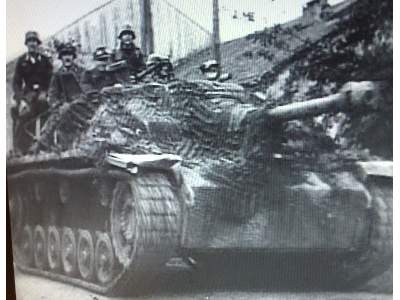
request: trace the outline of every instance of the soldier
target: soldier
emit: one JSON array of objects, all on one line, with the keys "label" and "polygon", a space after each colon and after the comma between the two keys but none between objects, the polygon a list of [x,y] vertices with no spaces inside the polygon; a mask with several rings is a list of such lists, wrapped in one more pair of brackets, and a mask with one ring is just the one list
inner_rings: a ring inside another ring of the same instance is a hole
[{"label": "soldier", "polygon": [[79,99],[82,94],[82,90],[79,82],[84,69],[76,64],[74,60],[76,59],[76,49],[70,42],[65,44],[61,44],[57,47],[58,57],[61,61],[62,65],[53,75],[50,83],[49,92],[49,104],[52,112],[44,126],[40,137],[37,142],[30,149],[30,151],[36,153],[44,146],[49,147],[56,141],[61,141],[66,139],[66,137],[60,137],[55,129],[61,124],[60,122],[65,118],[64,114],[68,111],[73,101]]},{"label": "soldier", "polygon": [[89,70],[83,71],[81,79],[81,86],[84,93],[87,97],[91,98],[98,95],[98,94],[104,87],[108,86],[112,86],[118,83],[122,83],[121,79],[116,72],[112,72],[107,70],[107,66],[110,62],[111,54],[107,51],[106,47],[100,47],[95,50],[93,57],[95,63],[95,67]]},{"label": "soldier", "polygon": [[220,67],[219,63],[215,60],[209,60],[200,65],[200,69],[201,73],[206,76],[206,79],[211,81],[215,81],[222,82],[231,79],[232,77],[230,73],[221,73]]},{"label": "soldier", "polygon": [[129,75],[135,76],[139,72],[145,69],[146,66],[144,62],[144,57],[141,51],[134,43],[136,36],[130,25],[126,25],[117,38],[120,40],[120,47],[113,54],[113,61],[120,61],[125,60],[127,64],[128,68]]},{"label": "soldier", "polygon": [[161,83],[165,83],[169,82],[175,78],[173,70],[173,66],[169,58],[168,57],[155,54],[151,54],[148,58],[146,65],[147,70],[151,70],[152,76],[152,80]]},{"label": "soldier", "polygon": [[84,69],[75,63],[76,56],[76,49],[71,43],[67,43],[61,45],[58,49],[58,57],[61,61],[62,65],[58,71],[53,74],[50,84],[49,93],[49,104],[52,109],[62,106],[65,106],[81,95],[82,91],[79,83]]},{"label": "soldier", "polygon": [[11,114],[13,119],[14,133],[14,140],[16,148],[22,152],[26,151],[32,142],[32,138],[35,126],[34,120],[47,109],[47,92],[52,74],[53,67],[48,58],[39,52],[39,48],[41,41],[37,32],[33,31],[28,31],[25,36],[25,45],[29,48],[27,52],[18,58],[16,65],[13,81],[14,98],[15,102],[11,110]]}]

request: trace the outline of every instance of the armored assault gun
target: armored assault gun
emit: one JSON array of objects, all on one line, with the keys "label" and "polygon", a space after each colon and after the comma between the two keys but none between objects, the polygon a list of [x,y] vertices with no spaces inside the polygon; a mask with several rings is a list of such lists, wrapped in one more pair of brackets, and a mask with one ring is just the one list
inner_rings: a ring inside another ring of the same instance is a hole
[{"label": "armored assault gun", "polygon": [[162,271],[170,258],[181,257],[188,261],[225,263],[224,258],[236,255],[261,256],[266,259],[283,255],[287,257],[308,256],[328,264],[316,276],[325,275],[328,282],[356,284],[378,275],[391,265],[392,257],[392,163],[387,161],[345,161],[335,168],[276,152],[276,127],[291,120],[332,112],[355,110],[365,113],[385,105],[378,84],[372,82],[350,83],[337,94],[269,109],[245,102],[243,89],[235,85],[198,81],[140,85],[130,88],[105,91],[95,103],[80,101],[72,105],[57,129],[59,137],[68,133],[70,137],[60,145],[53,141],[36,154],[8,157],[7,172],[14,249],[16,264],[22,271],[65,282],[105,294],[127,290],[132,293],[146,285]]}]

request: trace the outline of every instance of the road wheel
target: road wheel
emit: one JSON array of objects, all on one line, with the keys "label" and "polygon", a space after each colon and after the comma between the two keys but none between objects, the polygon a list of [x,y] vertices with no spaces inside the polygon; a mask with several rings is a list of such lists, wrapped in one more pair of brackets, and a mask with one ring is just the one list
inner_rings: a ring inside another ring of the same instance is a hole
[{"label": "road wheel", "polygon": [[18,240],[17,247],[17,260],[21,261],[22,265],[30,266],[32,264],[33,260],[33,235],[31,226],[27,225],[25,225]]},{"label": "road wheel", "polygon": [[111,241],[109,237],[106,233],[98,233],[97,238],[95,249],[95,271],[97,280],[102,283],[107,283],[112,280],[114,271],[114,254],[112,245]]},{"label": "road wheel", "polygon": [[47,249],[48,263],[51,270],[57,270],[60,268],[61,262],[61,242],[60,235],[58,229],[54,226],[50,226],[48,230],[48,240]]},{"label": "road wheel", "polygon": [[35,227],[34,236],[34,258],[35,266],[39,269],[43,269],[46,267],[47,257],[47,247],[46,234],[42,226],[38,225]]},{"label": "road wheel", "polygon": [[63,231],[61,241],[61,257],[62,267],[65,274],[72,277],[76,272],[76,267],[77,263],[76,258],[76,251],[77,251],[75,235],[72,229],[68,227],[63,229]]},{"label": "road wheel", "polygon": [[86,280],[91,280],[93,276],[94,266],[94,245],[92,237],[89,231],[85,230],[79,230],[78,237],[77,259],[79,272],[82,278]]}]

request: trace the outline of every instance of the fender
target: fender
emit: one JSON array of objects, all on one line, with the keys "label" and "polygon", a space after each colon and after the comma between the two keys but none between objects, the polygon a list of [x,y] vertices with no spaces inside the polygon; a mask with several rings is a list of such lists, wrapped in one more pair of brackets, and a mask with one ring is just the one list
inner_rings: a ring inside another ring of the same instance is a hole
[{"label": "fender", "polygon": [[152,168],[168,170],[172,168],[177,163],[181,162],[181,157],[176,155],[170,154],[139,154],[135,155],[122,153],[110,153],[106,159],[108,163],[114,166],[122,168],[134,174],[138,172],[138,168]]},{"label": "fender", "polygon": [[392,180],[393,176],[393,161],[374,161],[362,162],[360,161],[356,163],[356,167],[357,173],[361,180],[364,182],[374,178],[386,178]]}]

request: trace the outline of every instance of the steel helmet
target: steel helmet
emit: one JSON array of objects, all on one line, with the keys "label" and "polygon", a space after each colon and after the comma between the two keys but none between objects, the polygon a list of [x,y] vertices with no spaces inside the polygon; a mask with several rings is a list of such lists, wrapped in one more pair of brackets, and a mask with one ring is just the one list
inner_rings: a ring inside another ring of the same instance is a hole
[{"label": "steel helmet", "polygon": [[130,25],[125,25],[121,31],[120,32],[118,36],[118,39],[122,39],[122,36],[128,34],[132,35],[133,39],[137,38],[135,33]]},{"label": "steel helmet", "polygon": [[219,65],[218,62],[215,60],[209,60],[205,62],[200,65],[200,69],[202,73],[204,73],[208,71],[213,67],[217,67],[218,69]]}]

